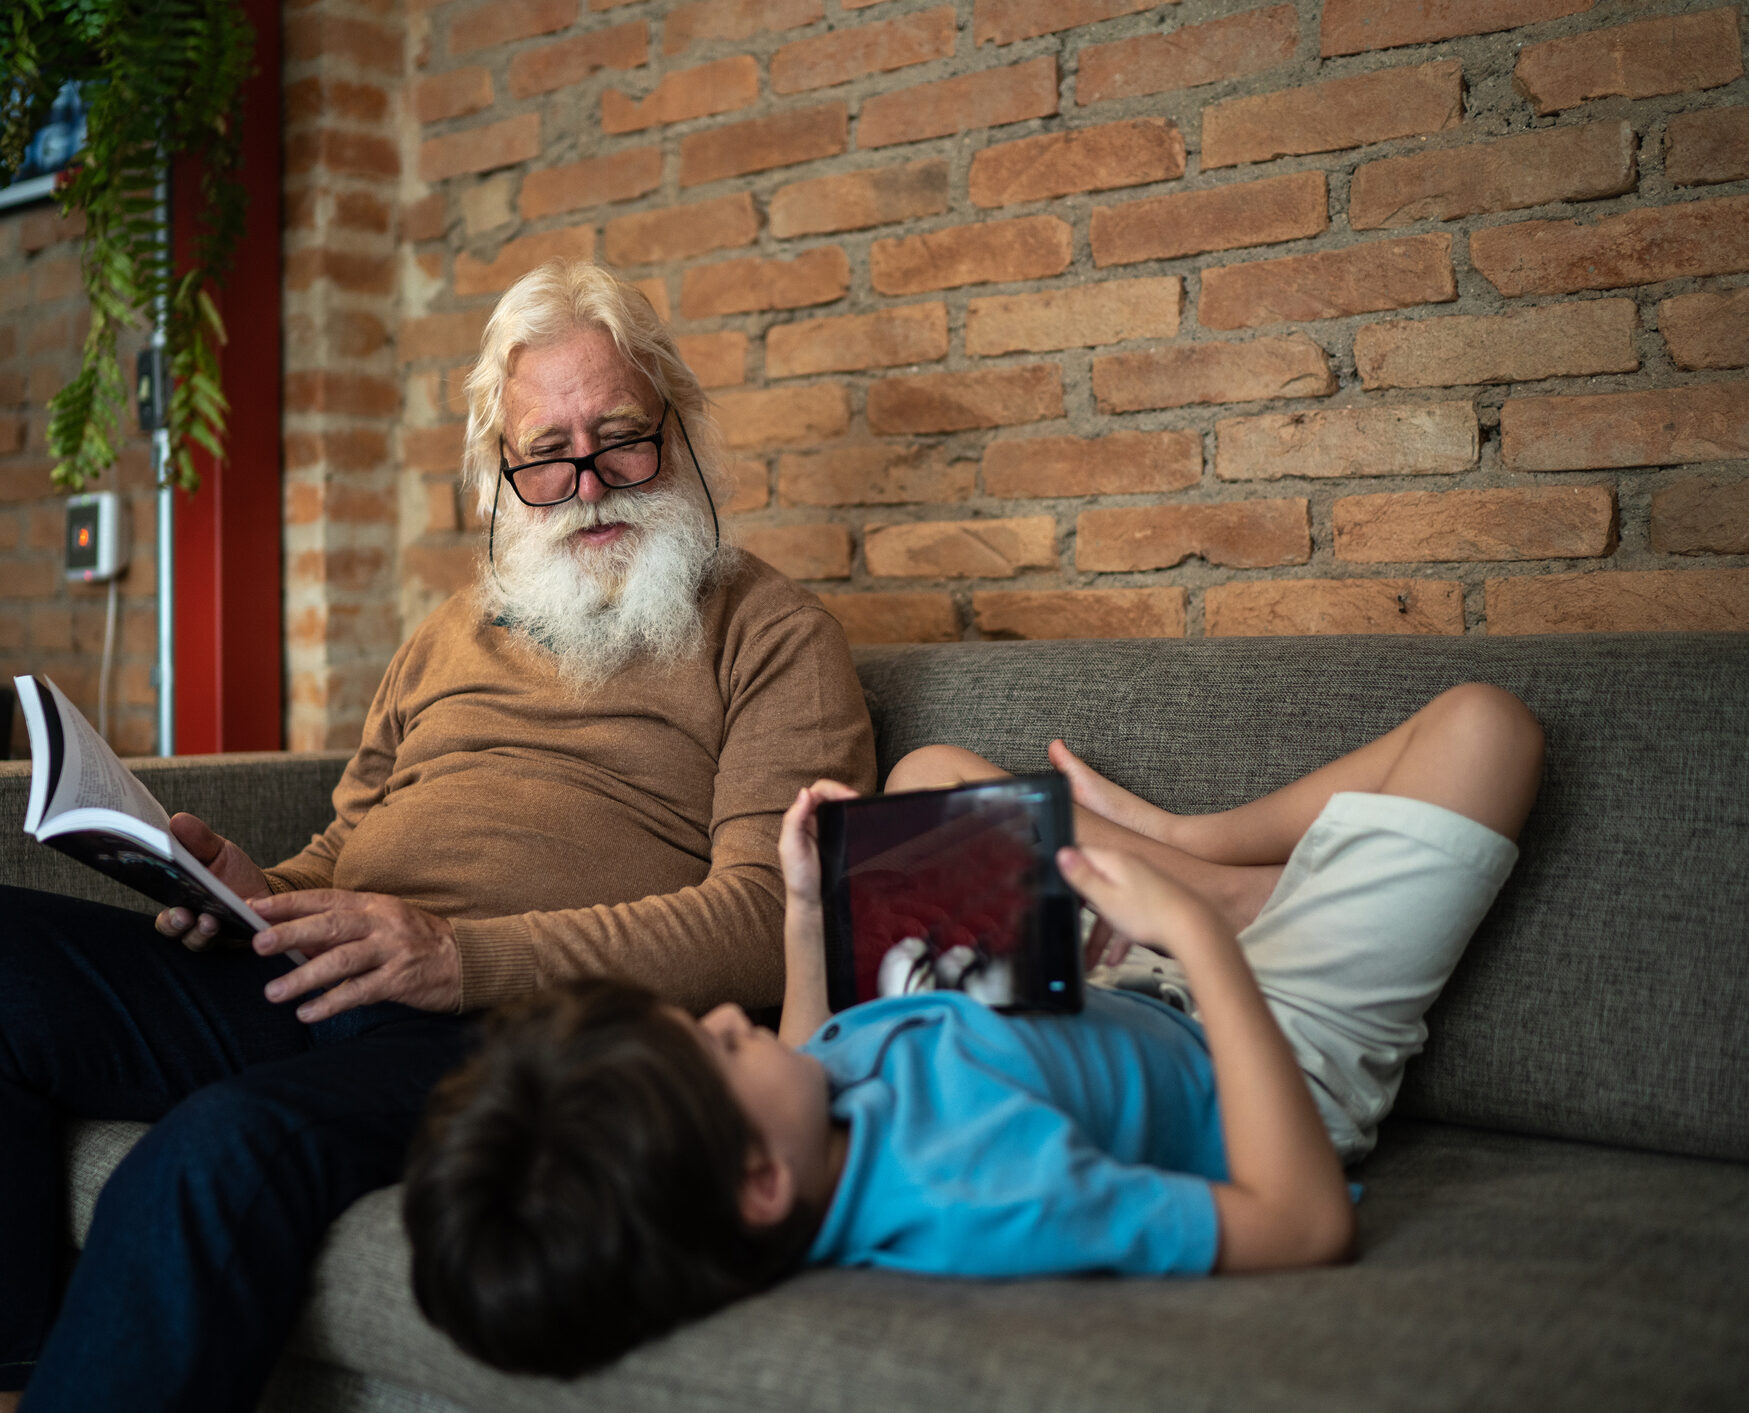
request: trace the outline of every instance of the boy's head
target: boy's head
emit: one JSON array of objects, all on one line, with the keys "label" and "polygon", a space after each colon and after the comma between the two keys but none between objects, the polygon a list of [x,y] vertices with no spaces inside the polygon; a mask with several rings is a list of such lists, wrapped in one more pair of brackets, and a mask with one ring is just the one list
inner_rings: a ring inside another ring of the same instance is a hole
[{"label": "boy's head", "polygon": [[829,1194],[814,1171],[815,1137],[823,1153],[830,1132],[823,1071],[727,1006],[698,1022],[639,988],[595,981],[549,991],[492,1016],[478,1054],[437,1089],[407,1172],[403,1213],[412,1244],[414,1293],[427,1317],[471,1354],[501,1368],[568,1377],[615,1357],[637,1343],[770,1285],[800,1266]]}]

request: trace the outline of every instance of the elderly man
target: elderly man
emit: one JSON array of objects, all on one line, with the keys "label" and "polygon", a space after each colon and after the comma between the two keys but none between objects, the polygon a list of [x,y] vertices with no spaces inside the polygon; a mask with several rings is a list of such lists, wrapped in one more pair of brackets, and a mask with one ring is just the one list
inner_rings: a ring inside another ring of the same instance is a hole
[{"label": "elderly man", "polygon": [[[176,817],[177,833],[272,924],[246,948],[214,944],[214,921],[168,910],[151,926],[143,916],[11,889],[0,900],[10,923],[0,944],[0,1391],[27,1386],[26,1409],[252,1409],[297,1311],[310,1256],[330,1221],[363,1192],[393,1182],[428,1090],[468,1046],[467,1012],[568,976],[612,974],[646,982],[682,1005],[773,1004],[781,994],[779,818],[801,786],[824,774],[873,787],[873,737],[842,633],[816,600],[760,561],[718,545],[708,488],[716,443],[701,388],[643,295],[595,267],[579,264],[538,269],[507,292],[490,320],[470,386],[467,473],[493,523],[478,585],[440,607],[393,657],[334,799],[335,819],[301,854],[265,871],[192,816]],[[157,1121],[108,1182],[57,1321],[60,1131],[68,1115]]]}]

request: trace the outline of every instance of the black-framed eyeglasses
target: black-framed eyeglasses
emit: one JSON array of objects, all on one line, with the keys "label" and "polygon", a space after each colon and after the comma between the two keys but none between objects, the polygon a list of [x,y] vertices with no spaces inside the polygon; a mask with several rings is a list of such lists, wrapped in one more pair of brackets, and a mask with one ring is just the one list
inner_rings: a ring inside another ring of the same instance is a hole
[{"label": "black-framed eyeglasses", "polygon": [[[500,436],[500,476],[495,484],[488,539],[488,561],[495,578],[495,530],[499,491],[504,481],[510,481],[513,491],[524,504],[536,509],[561,504],[576,496],[583,472],[593,470],[609,489],[622,489],[647,483],[660,473],[662,430],[673,405],[665,401],[662,415],[653,434],[605,446],[592,455],[578,458],[556,458],[509,467]],[[676,411],[675,419],[710,508],[716,547],[721,547],[720,522],[711,492],[682,419]],[[616,480],[611,477],[639,469],[630,460],[609,455],[652,444],[647,452],[648,471],[631,480]],[[557,478],[552,483],[538,476],[532,484],[521,483],[524,475],[545,468]],[[553,499],[537,499],[532,497],[557,491]]]},{"label": "black-framed eyeglasses", "polygon": [[591,455],[548,458],[512,467],[508,464],[500,438],[500,471],[524,505],[539,508],[562,504],[577,495],[583,474],[592,471],[607,489],[627,489],[649,482],[661,472],[664,427],[672,406],[665,402],[661,418],[652,434],[604,445]]}]

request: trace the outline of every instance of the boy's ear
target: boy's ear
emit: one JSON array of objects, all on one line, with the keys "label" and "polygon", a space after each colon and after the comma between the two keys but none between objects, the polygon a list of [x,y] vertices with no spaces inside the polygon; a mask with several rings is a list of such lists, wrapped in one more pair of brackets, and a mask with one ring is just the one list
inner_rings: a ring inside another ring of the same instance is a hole
[{"label": "boy's ear", "polygon": [[749,1151],[739,1191],[739,1204],[742,1220],[750,1228],[774,1227],[788,1217],[795,1204],[796,1194],[793,1171],[787,1163],[772,1156],[764,1146],[755,1144]]}]

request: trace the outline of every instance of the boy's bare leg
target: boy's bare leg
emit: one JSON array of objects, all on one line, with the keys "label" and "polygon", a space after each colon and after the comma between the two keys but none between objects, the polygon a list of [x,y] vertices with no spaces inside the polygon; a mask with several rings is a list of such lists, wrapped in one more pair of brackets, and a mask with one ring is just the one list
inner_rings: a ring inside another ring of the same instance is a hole
[{"label": "boy's bare leg", "polygon": [[1157,808],[1099,775],[1059,742],[1052,743],[1051,760],[1069,777],[1076,802],[1088,811],[1202,860],[1231,865],[1283,863],[1332,795],[1345,791],[1401,794],[1445,805],[1514,838],[1534,799],[1540,774],[1542,733],[1530,711],[1512,694],[1485,684],[1470,683],[1447,690],[1385,735],[1276,791],[1235,809],[1206,815],[1177,815]]},{"label": "boy's bare leg", "polygon": [[[1236,933],[1254,920],[1278,881],[1282,865],[1236,866],[1208,860],[1101,815],[1077,802],[1073,808],[1077,844],[1114,848],[1142,857],[1210,902]],[[885,783],[888,791],[938,788],[1006,777],[1010,774],[970,750],[948,745],[933,745],[911,752],[896,765]],[[1137,798],[1112,784],[1109,788],[1152,810]]]}]

